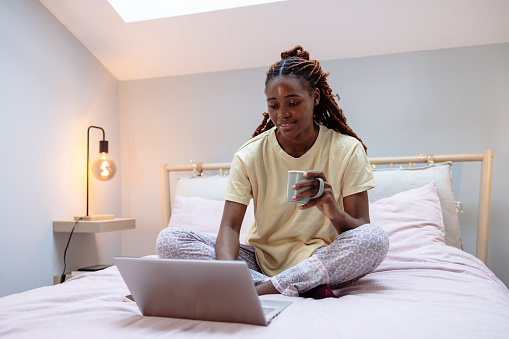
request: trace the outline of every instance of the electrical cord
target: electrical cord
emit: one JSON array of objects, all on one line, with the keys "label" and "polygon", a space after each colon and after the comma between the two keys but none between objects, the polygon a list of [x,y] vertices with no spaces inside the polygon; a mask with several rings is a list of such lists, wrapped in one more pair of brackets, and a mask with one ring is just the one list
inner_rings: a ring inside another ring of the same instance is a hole
[{"label": "electrical cord", "polygon": [[64,258],[63,256],[64,263],[64,267],[63,271],[61,275],[60,283],[62,283],[65,281],[66,273],[65,275],[66,267],[66,255],[68,247],[74,231],[79,221],[83,219],[81,216],[79,219],[77,219],[73,227],[68,240],[66,247],[64,251]]}]

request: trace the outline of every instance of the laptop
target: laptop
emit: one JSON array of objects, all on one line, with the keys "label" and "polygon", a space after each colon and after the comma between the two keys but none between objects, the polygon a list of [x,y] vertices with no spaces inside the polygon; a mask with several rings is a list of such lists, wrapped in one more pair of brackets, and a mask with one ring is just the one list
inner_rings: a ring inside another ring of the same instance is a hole
[{"label": "laptop", "polygon": [[114,260],[133,298],[141,312],[145,316],[167,317],[211,321],[242,323],[267,326],[274,317],[292,303],[287,301],[267,300],[261,300],[258,296],[246,263],[241,261],[197,260],[115,257]]}]

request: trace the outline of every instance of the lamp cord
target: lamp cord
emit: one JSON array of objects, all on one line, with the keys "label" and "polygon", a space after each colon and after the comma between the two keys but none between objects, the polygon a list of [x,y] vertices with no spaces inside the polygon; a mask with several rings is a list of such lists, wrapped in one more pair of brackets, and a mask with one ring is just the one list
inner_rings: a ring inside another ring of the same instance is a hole
[{"label": "lamp cord", "polygon": [[65,275],[66,267],[66,256],[67,250],[69,246],[73,233],[79,221],[83,219],[83,217],[80,217],[80,218],[75,221],[77,222],[75,222],[71,232],[65,249],[64,252],[63,261],[64,259],[64,267],[63,271],[61,275],[60,283],[62,283],[65,281],[66,273]]}]

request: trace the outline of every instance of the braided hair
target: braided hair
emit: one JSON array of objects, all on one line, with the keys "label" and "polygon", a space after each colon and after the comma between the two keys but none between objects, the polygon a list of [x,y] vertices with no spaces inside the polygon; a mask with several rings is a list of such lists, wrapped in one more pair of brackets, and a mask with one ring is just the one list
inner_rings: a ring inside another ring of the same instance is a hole
[{"label": "braided hair", "polygon": [[[335,98],[339,101],[339,95],[334,95],[326,80],[329,73],[324,73],[321,68],[318,60],[309,60],[309,53],[300,46],[297,46],[292,49],[281,53],[281,60],[271,66],[267,74],[265,82],[266,89],[268,82],[279,77],[290,76],[298,78],[311,94],[318,88],[320,93],[320,100],[318,105],[314,107],[313,116],[314,121],[336,131],[353,137],[359,140],[366,151],[367,148],[362,141],[346,123],[346,119]],[[263,115],[264,118],[253,134],[254,137],[272,128],[275,124],[269,119],[269,115],[266,111]]]}]

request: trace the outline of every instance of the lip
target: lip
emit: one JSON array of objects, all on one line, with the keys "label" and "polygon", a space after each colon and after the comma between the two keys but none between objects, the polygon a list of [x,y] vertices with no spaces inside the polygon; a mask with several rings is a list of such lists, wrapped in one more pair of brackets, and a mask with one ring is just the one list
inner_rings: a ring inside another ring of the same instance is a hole
[{"label": "lip", "polygon": [[296,122],[294,121],[292,122],[281,122],[279,123],[279,127],[282,129],[288,129],[292,127]]}]

